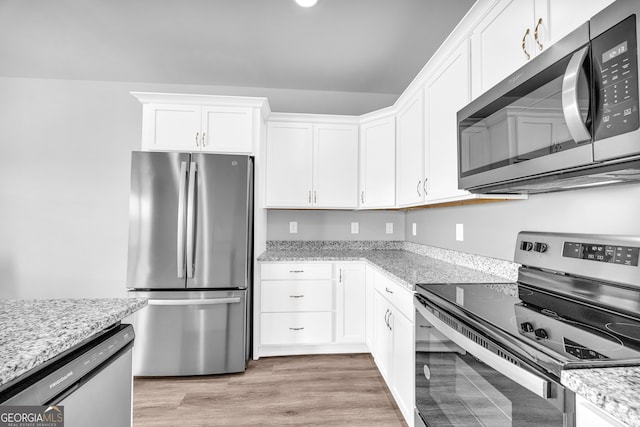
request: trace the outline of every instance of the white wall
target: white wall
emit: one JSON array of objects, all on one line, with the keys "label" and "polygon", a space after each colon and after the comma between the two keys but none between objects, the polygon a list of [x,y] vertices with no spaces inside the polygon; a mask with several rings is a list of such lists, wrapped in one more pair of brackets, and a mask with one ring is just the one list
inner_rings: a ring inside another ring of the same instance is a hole
[{"label": "white wall", "polygon": [[[558,232],[640,235],[640,184],[625,184],[624,185],[533,195],[527,200],[490,203],[443,208],[408,211],[405,220],[405,229],[406,240],[418,243],[508,260],[513,260],[517,232],[524,230]],[[464,224],[464,242],[455,241],[455,228],[458,223]],[[417,236],[412,236],[412,223],[417,223]]]},{"label": "white wall", "polygon": [[[318,210],[269,210],[267,218],[267,240],[305,240],[309,241],[316,240],[372,240],[401,241],[405,239],[404,211],[340,211]],[[289,232],[289,221],[296,221],[298,225],[298,232],[294,234]],[[351,222],[359,222],[359,234],[351,234]],[[386,234],[386,223],[393,223],[393,234]]]},{"label": "white wall", "polygon": [[189,93],[268,97],[274,111],[347,114],[359,114],[392,104],[397,96],[349,93],[247,88],[14,78],[0,78],[0,298],[110,297],[125,296],[130,151],[140,148],[142,107],[129,91]]}]

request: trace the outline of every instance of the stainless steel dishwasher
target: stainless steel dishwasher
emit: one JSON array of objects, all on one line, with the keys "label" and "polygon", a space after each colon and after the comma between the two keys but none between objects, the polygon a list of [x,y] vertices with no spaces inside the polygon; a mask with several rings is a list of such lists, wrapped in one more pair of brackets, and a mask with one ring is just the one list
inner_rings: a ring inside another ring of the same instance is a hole
[{"label": "stainless steel dishwasher", "polygon": [[132,426],[132,352],[134,337],[133,326],[125,324],[117,324],[39,367],[36,372],[30,372],[18,378],[0,391],[0,406],[45,405],[63,407],[64,427],[119,427]]}]

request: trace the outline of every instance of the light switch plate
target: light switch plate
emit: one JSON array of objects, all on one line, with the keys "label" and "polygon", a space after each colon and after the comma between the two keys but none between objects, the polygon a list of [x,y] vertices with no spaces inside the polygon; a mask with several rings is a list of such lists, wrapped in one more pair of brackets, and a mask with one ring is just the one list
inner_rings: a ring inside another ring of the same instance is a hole
[{"label": "light switch plate", "polygon": [[412,223],[412,235],[415,236],[417,235],[417,225],[416,223]]},{"label": "light switch plate", "polygon": [[393,223],[386,223],[386,227],[385,230],[386,234],[393,234]]},{"label": "light switch plate", "polygon": [[456,224],[456,240],[459,241],[464,241],[464,228],[463,224]]},{"label": "light switch plate", "polygon": [[292,235],[293,234],[297,233],[297,222],[295,221],[290,221],[289,224],[289,231]]},{"label": "light switch plate", "polygon": [[351,233],[354,234],[358,234],[359,232],[359,223],[357,222],[351,222]]}]

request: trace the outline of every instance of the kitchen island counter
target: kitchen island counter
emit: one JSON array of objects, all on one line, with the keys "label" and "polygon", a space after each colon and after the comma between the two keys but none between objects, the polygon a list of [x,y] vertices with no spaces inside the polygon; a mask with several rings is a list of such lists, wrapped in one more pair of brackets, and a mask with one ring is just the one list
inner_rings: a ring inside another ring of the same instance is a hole
[{"label": "kitchen island counter", "polygon": [[0,300],[0,356],[0,390],[6,387],[23,375],[41,366],[48,361],[90,338],[106,328],[110,327],[146,305],[146,299],[115,298],[109,299],[54,299],[32,300]]}]

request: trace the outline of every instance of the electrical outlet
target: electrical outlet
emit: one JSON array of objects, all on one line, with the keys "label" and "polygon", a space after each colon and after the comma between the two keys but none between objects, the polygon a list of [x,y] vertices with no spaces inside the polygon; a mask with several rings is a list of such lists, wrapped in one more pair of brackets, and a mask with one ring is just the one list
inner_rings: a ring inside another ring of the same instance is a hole
[{"label": "electrical outlet", "polygon": [[289,230],[290,234],[294,234],[297,233],[297,225],[298,225],[296,221],[290,221],[289,224]]},{"label": "electrical outlet", "polygon": [[416,223],[412,223],[412,234],[413,236],[417,236],[417,225]]},{"label": "electrical outlet", "polygon": [[464,228],[463,224],[456,224],[456,240],[459,241],[464,241]]},{"label": "electrical outlet", "polygon": [[359,223],[357,222],[351,222],[351,233],[354,234],[358,234],[359,232]]},{"label": "electrical outlet", "polygon": [[393,223],[386,223],[386,227],[385,230],[386,234],[393,234]]}]

